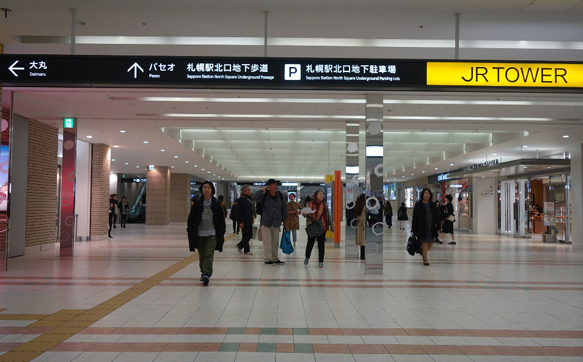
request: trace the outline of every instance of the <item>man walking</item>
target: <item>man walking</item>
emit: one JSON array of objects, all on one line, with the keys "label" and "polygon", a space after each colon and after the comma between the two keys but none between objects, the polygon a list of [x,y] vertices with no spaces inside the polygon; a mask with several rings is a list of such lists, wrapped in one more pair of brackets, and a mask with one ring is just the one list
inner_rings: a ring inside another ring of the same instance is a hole
[{"label": "man walking", "polygon": [[236,218],[242,232],[242,239],[236,246],[238,251],[247,255],[253,255],[250,251],[250,246],[249,242],[252,237],[253,231],[253,224],[256,216],[255,207],[250,197],[251,193],[250,187],[248,185],[244,185],[241,189],[242,196],[236,201],[237,207]]},{"label": "man walking", "polygon": [[260,231],[262,235],[264,251],[264,262],[269,265],[278,264],[284,264],[284,262],[280,261],[278,256],[279,248],[279,231],[282,224],[287,221],[287,206],[282,193],[278,191],[280,180],[270,179],[267,182],[267,186],[253,195],[253,200],[261,205],[261,210]]}]

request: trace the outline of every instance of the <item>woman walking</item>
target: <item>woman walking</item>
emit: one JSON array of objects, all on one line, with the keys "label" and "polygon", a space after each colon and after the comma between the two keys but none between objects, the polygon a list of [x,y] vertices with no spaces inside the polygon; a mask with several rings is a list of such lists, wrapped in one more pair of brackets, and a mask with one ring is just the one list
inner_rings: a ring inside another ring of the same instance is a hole
[{"label": "woman walking", "polygon": [[324,193],[319,190],[314,195],[312,200],[306,205],[315,212],[308,214],[303,214],[307,219],[306,224],[309,225],[316,222],[322,222],[324,232],[318,236],[312,237],[308,237],[308,241],[306,249],[304,264],[308,265],[312,250],[316,240],[318,241],[319,267],[323,268],[325,249],[326,231],[329,229],[334,232],[334,228],[330,212],[324,200]]},{"label": "woman walking", "polygon": [[403,202],[398,210],[398,218],[400,230],[405,230],[404,224],[406,224],[404,222],[408,220],[407,209],[405,206],[405,203]]},{"label": "woman walking", "polygon": [[419,240],[422,244],[422,252],[423,262],[426,266],[430,265],[428,261],[428,251],[432,248],[434,241],[437,236],[437,209],[432,201],[432,191],[426,188],[421,192],[421,199],[415,205],[413,213],[412,227],[413,233]]},{"label": "woman walking", "polygon": [[224,213],[220,202],[214,197],[215,191],[214,185],[209,181],[205,181],[200,188],[202,195],[192,206],[190,214],[188,218],[187,227],[190,251],[194,252],[197,248],[199,252],[199,264],[201,272],[201,280],[205,286],[207,286],[213,273],[213,262],[215,249],[222,252],[226,227]]},{"label": "woman walking", "polygon": [[455,219],[454,210],[452,203],[453,197],[450,195],[446,195],[445,198],[446,199],[443,208],[443,220],[442,233],[446,234],[450,234],[451,240],[448,244],[452,245],[456,245],[454,234],[454,223]]},{"label": "woman walking", "polygon": [[[435,205],[437,209],[438,214],[437,219],[437,223],[438,235],[441,233],[442,226],[443,220],[443,208],[442,208],[439,200],[435,200]],[[434,241],[440,244],[443,244],[443,242],[439,240],[439,237],[437,236]]]},{"label": "woman walking", "polygon": [[390,228],[392,227],[392,223],[393,211],[392,206],[389,200],[387,199],[385,202],[384,212],[385,214],[386,223],[389,229]]},{"label": "woman walking", "polygon": [[120,225],[122,228],[126,228],[126,224],[127,218],[129,211],[129,204],[125,196],[122,196],[121,201],[119,204],[119,207],[121,215]]},{"label": "woman walking", "polygon": [[299,210],[301,209],[301,205],[295,199],[295,194],[291,193],[289,196],[289,201],[287,205],[288,216],[287,221],[284,225],[287,230],[291,232],[292,239],[294,243],[294,248],[297,241],[297,230],[299,230]]},{"label": "woman walking", "polygon": [[358,220],[357,224],[356,239],[356,245],[360,246],[360,259],[365,260],[366,233],[366,198],[365,194],[360,194],[355,204],[354,211],[354,215]]}]

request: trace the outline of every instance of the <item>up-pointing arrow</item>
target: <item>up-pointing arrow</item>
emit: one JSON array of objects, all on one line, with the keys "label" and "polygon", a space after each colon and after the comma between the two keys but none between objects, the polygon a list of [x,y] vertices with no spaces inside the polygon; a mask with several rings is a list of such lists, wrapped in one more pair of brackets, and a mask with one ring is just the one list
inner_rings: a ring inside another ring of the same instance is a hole
[{"label": "up-pointing arrow", "polygon": [[139,65],[136,61],[128,70],[127,72],[130,72],[133,68],[134,72],[134,78],[137,78],[138,72],[138,68],[141,72],[145,72],[144,71]]},{"label": "up-pointing arrow", "polygon": [[24,70],[24,67],[15,67],[15,65],[20,61],[16,60],[8,69],[14,74],[14,76],[18,77],[18,74],[14,71],[17,70]]}]

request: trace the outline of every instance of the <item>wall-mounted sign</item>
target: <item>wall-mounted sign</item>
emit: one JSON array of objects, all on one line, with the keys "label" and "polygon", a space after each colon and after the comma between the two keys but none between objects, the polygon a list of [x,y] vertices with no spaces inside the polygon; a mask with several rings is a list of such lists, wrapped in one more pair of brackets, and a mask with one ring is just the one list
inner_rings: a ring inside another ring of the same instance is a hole
[{"label": "wall-mounted sign", "polygon": [[494,160],[488,161],[481,163],[475,164],[468,166],[458,168],[458,172],[464,172],[477,169],[480,168],[485,168],[490,167],[494,165],[498,165],[500,160],[496,159]]},{"label": "wall-mounted sign", "polygon": [[146,183],[147,179],[145,178],[141,178],[137,177],[139,178],[121,178],[119,181],[122,183]]},{"label": "wall-mounted sign", "polygon": [[427,62],[427,85],[500,87],[559,87],[564,88],[583,87],[583,64],[525,63],[502,63],[480,62]]}]

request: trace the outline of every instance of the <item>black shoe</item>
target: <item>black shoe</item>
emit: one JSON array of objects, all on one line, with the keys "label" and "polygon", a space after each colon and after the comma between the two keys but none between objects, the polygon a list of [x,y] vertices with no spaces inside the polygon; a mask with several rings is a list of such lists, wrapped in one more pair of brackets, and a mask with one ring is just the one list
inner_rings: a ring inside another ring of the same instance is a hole
[{"label": "black shoe", "polygon": [[116,225],[113,225],[113,228],[116,228]]},{"label": "black shoe", "polygon": [[443,242],[438,239],[435,239],[435,242],[439,244],[443,244]]},{"label": "black shoe", "polygon": [[272,263],[277,264],[282,264],[282,265],[286,263],[278,259],[278,260]]},{"label": "black shoe", "polygon": [[210,277],[209,276],[205,274],[202,279],[204,285],[207,286],[208,286],[210,279]]},{"label": "black shoe", "polygon": [[447,244],[451,245],[456,245],[456,242],[454,241],[452,241]]},{"label": "black shoe", "polygon": [[265,262],[263,263],[265,264],[272,265],[275,263],[271,261],[267,261]]},{"label": "black shoe", "polygon": [[110,235],[108,235],[109,238],[114,238]]}]

